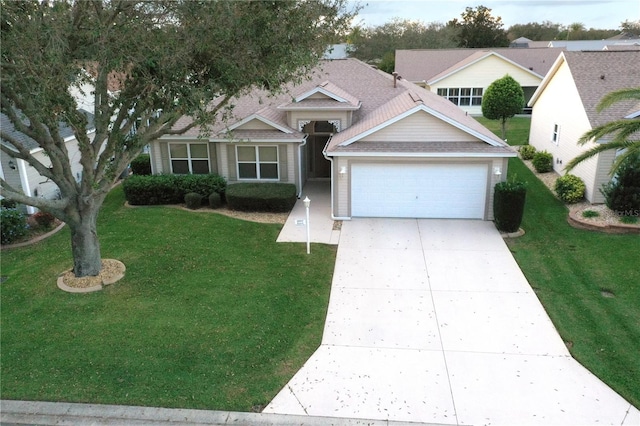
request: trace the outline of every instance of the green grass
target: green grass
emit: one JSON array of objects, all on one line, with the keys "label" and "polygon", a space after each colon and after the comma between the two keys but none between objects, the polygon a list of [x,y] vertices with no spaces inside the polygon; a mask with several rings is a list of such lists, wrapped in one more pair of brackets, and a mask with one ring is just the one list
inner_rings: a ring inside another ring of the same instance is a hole
[{"label": "green grass", "polygon": [[[640,403],[640,272],[638,265],[640,239],[637,235],[612,235],[576,229],[567,224],[567,209],[533,174],[518,158],[512,158],[509,164],[509,175],[515,174],[529,185],[522,227],[527,232],[523,237],[507,241],[511,251],[565,342],[571,342],[571,354],[588,369],[637,407]],[[604,297],[602,291],[612,292],[615,297]]]},{"label": "green grass", "polygon": [[2,275],[8,278],[1,286],[1,388],[2,398],[249,411],[270,401],[320,344],[335,257],[335,248],[315,244],[309,257],[302,244],[274,243],[281,226],[246,222],[211,213],[191,212],[162,207],[125,208],[121,187],[109,194],[98,223],[103,258],[116,258],[127,264],[126,278],[100,292],[88,294],[69,294],[56,289],[55,276],[72,265],[68,228],[35,246],[2,252]]},{"label": "green grass", "polygon": [[[528,144],[531,120],[530,116],[516,116],[507,121],[506,139],[510,145],[524,145]],[[499,120],[490,120],[480,116],[474,118],[483,125],[500,137],[501,137],[501,125]]]}]

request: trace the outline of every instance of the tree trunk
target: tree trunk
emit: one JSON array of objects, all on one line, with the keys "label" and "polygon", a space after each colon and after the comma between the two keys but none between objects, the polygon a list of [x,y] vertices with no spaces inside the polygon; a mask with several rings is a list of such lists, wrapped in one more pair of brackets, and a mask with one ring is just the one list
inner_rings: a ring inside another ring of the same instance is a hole
[{"label": "tree trunk", "polygon": [[73,271],[76,277],[93,276],[98,275],[101,269],[101,257],[100,246],[97,234],[96,224],[100,203],[94,202],[86,206],[78,212],[77,221],[72,221],[68,222],[71,232],[72,253],[74,261]]},{"label": "tree trunk", "polygon": [[502,140],[505,141],[506,139],[506,118],[503,118],[501,121],[501,128]]}]

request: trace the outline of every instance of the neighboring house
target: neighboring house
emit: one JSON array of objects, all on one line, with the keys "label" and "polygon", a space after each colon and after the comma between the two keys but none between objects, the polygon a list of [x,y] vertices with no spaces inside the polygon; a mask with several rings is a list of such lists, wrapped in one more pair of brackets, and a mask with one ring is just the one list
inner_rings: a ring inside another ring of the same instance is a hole
[{"label": "neighboring house", "polygon": [[[612,51],[573,52],[563,52],[558,58],[529,103],[533,109],[529,143],[539,150],[546,150],[554,155],[554,171],[564,175],[564,167],[573,158],[598,143],[606,143],[607,140],[596,141],[583,146],[577,145],[577,140],[587,131],[611,121],[636,116],[640,111],[640,106],[631,101],[618,103],[600,113],[596,112],[596,106],[605,95],[615,90],[640,86],[640,51]],[[611,178],[609,174],[616,155],[615,151],[606,151],[593,158],[577,166],[571,173],[583,179],[586,185],[586,199],[592,203],[603,203],[604,198],[600,191],[602,184],[609,182]]]},{"label": "neighboring house", "polygon": [[548,47],[553,48],[561,48],[568,51],[580,51],[601,50],[606,46],[627,46],[636,44],[640,41],[637,37],[636,39],[616,39],[594,40],[556,40],[548,42]]},{"label": "neighboring house", "polygon": [[[298,86],[289,86],[287,93],[271,96],[258,90],[234,100],[231,118],[214,123],[201,138],[199,129],[195,127],[182,136],[165,136],[151,143],[152,173],[219,173],[232,184],[238,182],[283,182],[296,184],[299,196],[307,179],[330,179],[332,192],[332,218],[339,219],[359,217],[459,218],[492,219],[493,186],[506,177],[508,158],[517,155],[510,147],[452,103],[416,85],[393,77],[355,59],[322,61],[317,70]],[[183,116],[175,126],[181,127],[192,119]]]},{"label": "neighboring house", "polygon": [[[28,196],[53,199],[59,196],[57,184],[42,176],[26,161],[11,156],[2,151],[0,155],[0,177],[15,189],[21,189],[24,194]],[[29,149],[31,154],[44,165],[50,165],[50,160],[42,148],[31,138],[15,130],[14,126],[5,114],[1,114],[1,126],[4,131],[11,133]],[[71,128],[66,126],[61,128],[60,135],[64,139],[70,160],[71,170],[76,179],[80,180],[82,174],[81,156],[76,139]],[[93,127],[93,115],[85,111],[89,119],[89,125],[86,132],[92,139],[96,131]],[[37,211],[33,206],[25,206],[26,212],[31,215]],[[0,143],[15,151],[14,145],[2,139]]]},{"label": "neighboring house", "polygon": [[396,50],[395,71],[403,78],[424,87],[449,100],[470,114],[481,115],[482,96],[490,84],[508,74],[522,86],[525,94],[525,101],[528,101],[562,50],[546,48],[536,49],[497,48],[495,49],[462,49]]}]

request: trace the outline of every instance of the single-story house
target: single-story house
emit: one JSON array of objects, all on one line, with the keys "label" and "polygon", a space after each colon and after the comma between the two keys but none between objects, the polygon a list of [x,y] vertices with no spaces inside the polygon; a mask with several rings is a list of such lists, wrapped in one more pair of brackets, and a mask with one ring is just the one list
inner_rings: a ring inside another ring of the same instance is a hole
[{"label": "single-story house", "polygon": [[[11,156],[0,150],[0,177],[15,189],[21,189],[24,195],[50,199],[54,199],[59,196],[58,187],[55,183],[40,175],[35,168],[24,160]],[[50,165],[50,160],[42,148],[31,138],[17,131],[9,119],[5,114],[0,114],[1,126],[4,131],[10,134],[30,150],[31,154],[44,165]],[[70,160],[71,170],[76,179],[80,180],[82,173],[82,166],[80,162],[81,155],[78,147],[78,143],[71,128],[63,125],[60,130],[60,135],[64,139]],[[95,131],[93,124],[92,114],[85,111],[90,120],[87,130],[88,137],[93,138]],[[13,151],[17,151],[11,143],[2,138],[1,143]],[[33,206],[25,206],[25,210],[29,215],[38,211]]]},{"label": "single-story house", "polygon": [[[492,220],[493,185],[506,178],[508,158],[516,156],[514,150],[451,102],[411,83],[382,72],[356,59],[326,60],[300,84],[288,86],[285,93],[270,96],[257,90],[235,99],[230,116],[215,123],[203,134],[199,128],[193,128],[181,136],[166,135],[151,143],[152,173],[219,173],[231,184],[238,182],[284,182],[296,184],[299,196],[307,179],[330,179],[332,191],[332,217],[337,220],[358,217],[468,218]],[[190,117],[181,117],[175,128],[190,122]]]},{"label": "single-story house", "polygon": [[[618,103],[598,113],[596,107],[605,95],[616,90],[640,86],[640,51],[628,51],[609,50],[605,51],[576,52],[572,51],[563,52],[555,62],[529,103],[533,109],[529,143],[539,150],[545,150],[554,155],[554,170],[561,174],[565,173],[565,165],[579,154],[600,143],[606,143],[607,139],[591,142],[583,146],[577,144],[577,140],[585,133],[593,128],[615,120],[636,117],[640,112],[640,106],[631,100]],[[586,187],[586,199],[592,203],[603,203],[604,198],[600,191],[602,184],[609,182],[611,178],[609,174],[616,155],[615,151],[605,151],[578,166],[570,172],[584,180]]]},{"label": "single-story house", "polygon": [[523,88],[525,95],[525,101],[528,101],[562,50],[557,48],[524,49],[510,48],[497,48],[493,49],[432,49],[396,50],[395,63],[395,70],[401,77],[425,88],[449,100],[470,114],[481,115],[482,96],[491,83],[507,74],[514,78]]}]

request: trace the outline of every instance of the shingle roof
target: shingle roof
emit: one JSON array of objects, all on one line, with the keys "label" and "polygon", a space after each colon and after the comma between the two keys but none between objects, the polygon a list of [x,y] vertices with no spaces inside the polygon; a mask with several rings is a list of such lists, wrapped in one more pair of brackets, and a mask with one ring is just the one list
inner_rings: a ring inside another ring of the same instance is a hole
[{"label": "shingle roof", "polygon": [[[336,106],[358,102],[359,108],[353,111],[351,126],[334,135],[328,148],[329,152],[341,143],[357,138],[418,105],[436,112],[462,129],[479,137],[489,150],[496,149],[501,152],[505,144],[491,132],[449,101],[429,91],[402,79],[397,81],[394,88],[394,77],[357,60],[350,59],[323,61],[307,80],[297,85],[288,85],[288,91],[274,96],[257,90],[236,99],[232,102],[234,106],[231,117],[228,121],[219,120],[210,127],[210,137],[220,139],[227,137],[227,128],[251,115],[263,116],[279,126],[292,130],[291,138],[300,135],[297,129],[291,129],[288,124],[286,112],[281,105],[291,105],[292,99],[309,92],[321,85],[331,87],[332,93],[342,89],[341,97],[350,101],[345,103],[334,101]],[[266,136],[283,137],[285,133],[268,133],[262,130],[251,133],[252,137]],[[200,128],[194,127],[185,136],[197,136],[200,132]],[[190,118],[183,116],[175,126],[181,126],[190,122]],[[325,106],[323,99],[306,99],[300,103],[321,101]],[[234,132],[235,137],[242,135],[237,128]]]},{"label": "shingle roof", "polygon": [[583,105],[592,127],[596,127],[614,120],[625,118],[634,107],[637,101],[633,100],[623,101],[615,104],[599,113],[596,110],[596,106],[605,95],[613,91],[627,88],[640,87],[640,51],[609,51],[575,52],[564,52],[564,57],[570,70]]},{"label": "shingle roof", "polygon": [[493,49],[454,49],[396,50],[395,69],[403,78],[413,82],[430,81],[454,71],[490,53],[494,52],[542,77],[546,74],[562,50],[558,48],[497,48]]}]

